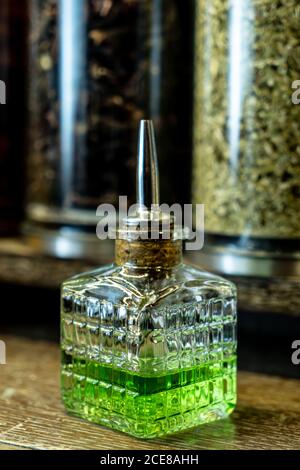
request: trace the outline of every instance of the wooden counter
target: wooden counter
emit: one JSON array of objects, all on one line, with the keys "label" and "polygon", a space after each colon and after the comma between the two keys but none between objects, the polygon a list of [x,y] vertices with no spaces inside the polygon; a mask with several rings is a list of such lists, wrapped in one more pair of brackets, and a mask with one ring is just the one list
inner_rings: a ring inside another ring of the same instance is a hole
[{"label": "wooden counter", "polygon": [[59,391],[59,347],[54,343],[35,341],[9,336],[4,338],[7,346],[7,364],[0,367],[0,449],[79,449],[158,450],[185,449],[189,450],[206,449],[300,449],[300,381],[240,372],[239,377],[239,400],[237,409],[230,419],[203,426],[190,431],[160,439],[148,441],[140,440],[67,416],[60,402]]}]

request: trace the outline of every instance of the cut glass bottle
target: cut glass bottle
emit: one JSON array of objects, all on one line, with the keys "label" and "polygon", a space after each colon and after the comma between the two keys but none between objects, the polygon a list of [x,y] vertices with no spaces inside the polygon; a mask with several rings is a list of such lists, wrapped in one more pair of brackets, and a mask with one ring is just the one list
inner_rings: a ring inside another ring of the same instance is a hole
[{"label": "cut glass bottle", "polygon": [[[150,200],[155,206],[159,204],[157,164],[152,122],[142,121],[141,126],[139,148],[138,181],[138,205],[142,208],[135,216],[127,219],[116,241],[116,260],[114,264],[72,278],[63,283],[61,296],[62,398],[68,412],[96,423],[143,438],[155,437],[179,431],[228,416],[233,411],[236,401],[236,289],[232,283],[182,262],[182,241],[176,237],[176,230],[172,222],[169,240],[162,237],[163,215],[158,211],[150,211]],[[159,237],[155,240],[145,237],[145,224],[140,230],[144,234],[138,239],[134,238],[133,226],[141,219],[149,221],[157,218]]]}]

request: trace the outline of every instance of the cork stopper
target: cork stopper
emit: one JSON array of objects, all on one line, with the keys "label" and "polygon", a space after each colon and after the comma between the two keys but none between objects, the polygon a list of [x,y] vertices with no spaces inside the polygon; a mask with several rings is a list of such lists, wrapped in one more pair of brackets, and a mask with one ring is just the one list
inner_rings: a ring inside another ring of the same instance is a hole
[{"label": "cork stopper", "polygon": [[141,120],[140,127],[138,149],[137,176],[137,203],[135,207],[134,213],[124,219],[118,231],[118,236],[116,242],[116,262],[119,266],[124,264],[129,265],[148,268],[155,267],[170,268],[175,266],[181,261],[182,255],[182,240],[176,238],[175,222],[173,217],[160,210],[159,181],[159,174],[154,129],[152,121],[148,120]]}]

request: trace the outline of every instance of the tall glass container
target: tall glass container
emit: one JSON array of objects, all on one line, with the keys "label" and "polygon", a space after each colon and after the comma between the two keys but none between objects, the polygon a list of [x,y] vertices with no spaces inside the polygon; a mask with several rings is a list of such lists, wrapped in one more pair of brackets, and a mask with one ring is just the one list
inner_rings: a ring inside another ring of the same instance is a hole
[{"label": "tall glass container", "polygon": [[158,130],[158,147],[164,158],[161,171],[167,175],[162,191],[166,201],[181,202],[187,199],[188,185],[183,183],[179,162],[189,156],[191,107],[191,75],[193,1],[184,6],[180,1],[140,0],[31,0],[31,143],[28,161],[27,215],[30,233],[47,239],[46,246],[58,254],[72,254],[72,250],[66,250],[67,243],[57,244],[58,237],[64,236],[73,241],[90,230],[95,240],[96,207],[101,203],[117,204],[119,195],[127,195],[132,203],[134,199],[134,182],[132,178],[136,149],[136,131],[140,119],[145,117],[154,119]]},{"label": "tall glass container", "polygon": [[195,202],[205,203],[206,248],[200,255],[200,261],[207,267],[234,277],[240,288],[240,305],[251,310],[298,313],[300,305],[299,289],[300,277],[300,128],[299,86],[300,70],[300,8],[298,0],[200,0],[197,4],[195,87],[194,162],[193,196]]},{"label": "tall glass container", "polygon": [[14,0],[1,0],[0,5],[0,236],[16,235],[22,218],[23,200],[23,177],[24,151],[24,130],[26,122],[25,109],[26,101],[25,97],[26,83],[26,43],[28,21],[27,12],[27,3]]}]

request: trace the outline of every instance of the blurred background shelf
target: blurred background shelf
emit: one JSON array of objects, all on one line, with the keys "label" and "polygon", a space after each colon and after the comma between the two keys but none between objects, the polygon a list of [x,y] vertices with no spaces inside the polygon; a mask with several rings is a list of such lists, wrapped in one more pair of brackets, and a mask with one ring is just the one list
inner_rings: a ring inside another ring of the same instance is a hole
[{"label": "blurred background shelf", "polygon": [[[62,281],[68,277],[84,271],[92,269],[96,265],[86,261],[78,260],[63,259],[47,256],[38,248],[27,244],[25,240],[21,238],[9,238],[0,240],[0,283],[23,286],[51,289],[57,289]],[[108,262],[111,258],[104,258],[103,263]]]}]

